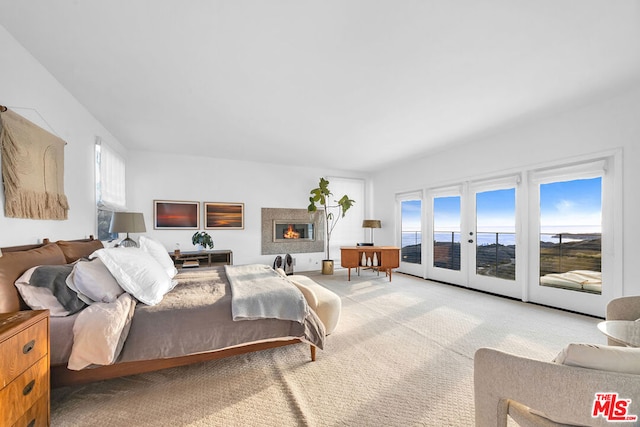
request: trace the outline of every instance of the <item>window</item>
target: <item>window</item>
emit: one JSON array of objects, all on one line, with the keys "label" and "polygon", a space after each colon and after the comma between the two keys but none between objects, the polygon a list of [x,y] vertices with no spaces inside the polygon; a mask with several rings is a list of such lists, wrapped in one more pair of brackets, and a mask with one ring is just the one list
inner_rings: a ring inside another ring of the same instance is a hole
[{"label": "window", "polygon": [[[601,295],[611,283],[603,279],[608,263],[603,256],[603,238],[611,241],[611,228],[604,228],[609,222],[604,220],[606,207],[611,200],[611,179],[607,179],[607,170],[611,168],[609,160],[597,160],[564,167],[535,171],[532,177],[533,184],[537,186],[538,228],[538,237],[537,241],[539,266],[535,271],[539,279],[539,289],[557,288]],[[609,196],[607,200],[607,187]]]},{"label": "window", "polygon": [[447,197],[437,197],[433,199],[433,241],[434,267],[437,267],[452,270],[461,270],[461,264],[461,200],[461,196],[449,196]]},{"label": "window", "polygon": [[418,264],[421,264],[422,248],[422,224],[421,220],[422,204],[422,200],[401,200],[401,256],[402,262]]},{"label": "window", "polygon": [[330,182],[329,187],[333,194],[330,199],[330,204],[335,205],[334,200],[340,199],[344,195],[346,195],[355,202],[344,217],[340,218],[331,236],[331,246],[330,250],[331,258],[339,262],[340,257],[340,246],[354,246],[357,242],[361,242],[365,231],[362,227],[366,203],[365,200],[365,181],[361,179],[336,177],[328,176],[326,179]]},{"label": "window", "polygon": [[476,274],[511,280],[516,280],[516,262],[515,204],[515,188],[476,192]]},{"label": "window", "polygon": [[560,287],[587,292],[602,293],[602,269],[601,265],[602,255],[602,177],[585,179],[577,179],[540,184],[540,284],[544,286]]},{"label": "window", "polygon": [[109,228],[113,212],[125,210],[126,206],[125,181],[125,164],[123,159],[120,155],[107,145],[102,142],[101,138],[97,137],[95,145],[95,177],[96,193],[97,215],[97,235],[99,240],[111,240],[117,237],[117,233],[109,233]]}]

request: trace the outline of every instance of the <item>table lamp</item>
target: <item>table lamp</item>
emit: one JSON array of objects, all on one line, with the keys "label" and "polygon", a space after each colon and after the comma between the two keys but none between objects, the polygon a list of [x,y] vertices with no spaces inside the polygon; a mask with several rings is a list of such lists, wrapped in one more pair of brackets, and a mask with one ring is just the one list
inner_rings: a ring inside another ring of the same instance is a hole
[{"label": "table lamp", "polygon": [[135,212],[113,212],[109,230],[110,233],[119,233],[123,232],[127,234],[125,239],[119,242],[117,246],[126,247],[138,247],[137,243],[129,237],[129,233],[137,233],[146,232],[143,214]]},{"label": "table lamp", "polygon": [[376,228],[381,228],[381,221],[379,220],[369,220],[365,219],[364,221],[363,219],[362,227],[365,228],[370,228],[371,239],[370,239],[372,246],[373,244],[373,229]]}]

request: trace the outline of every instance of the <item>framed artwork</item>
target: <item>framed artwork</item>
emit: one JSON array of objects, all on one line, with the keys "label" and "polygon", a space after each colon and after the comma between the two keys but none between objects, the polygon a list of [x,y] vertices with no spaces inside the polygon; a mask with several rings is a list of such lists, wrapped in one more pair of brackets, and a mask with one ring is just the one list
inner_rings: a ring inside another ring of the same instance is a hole
[{"label": "framed artwork", "polygon": [[199,202],[185,201],[154,200],[154,229],[199,229],[200,223],[200,210]]},{"label": "framed artwork", "polygon": [[205,229],[244,229],[244,203],[228,203],[204,202],[204,211]]}]

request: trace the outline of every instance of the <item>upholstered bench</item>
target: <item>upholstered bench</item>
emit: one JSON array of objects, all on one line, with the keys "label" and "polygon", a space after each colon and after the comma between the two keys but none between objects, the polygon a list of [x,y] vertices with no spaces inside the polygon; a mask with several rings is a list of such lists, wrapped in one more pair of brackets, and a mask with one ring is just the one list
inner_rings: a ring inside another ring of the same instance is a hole
[{"label": "upholstered bench", "polygon": [[339,321],[341,310],[341,300],[339,296],[306,276],[300,275],[292,275],[286,276],[283,270],[278,273],[284,275],[293,283],[298,287],[305,297],[309,306],[315,311],[319,318],[323,322],[326,332],[327,336],[334,331]]}]

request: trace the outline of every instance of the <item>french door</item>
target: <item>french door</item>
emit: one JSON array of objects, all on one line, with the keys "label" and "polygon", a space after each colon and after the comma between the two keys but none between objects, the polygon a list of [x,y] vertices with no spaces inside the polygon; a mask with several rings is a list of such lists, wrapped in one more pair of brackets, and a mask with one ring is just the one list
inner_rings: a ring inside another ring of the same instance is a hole
[{"label": "french door", "polygon": [[399,208],[400,226],[400,239],[401,245],[400,264],[399,271],[421,277],[424,277],[423,251],[423,209],[422,192],[416,192],[398,196],[397,200]]},{"label": "french door", "polygon": [[467,275],[468,261],[466,245],[463,243],[464,231],[467,227],[463,215],[463,185],[429,191],[429,196],[431,219],[428,224],[428,232],[430,247],[427,257],[428,263],[427,276],[433,279],[464,286],[468,284]]},{"label": "french door", "polygon": [[469,183],[468,197],[469,199],[467,215],[470,225],[466,241],[469,256],[468,283],[469,287],[502,295],[518,298],[522,297],[522,265],[523,254],[519,244],[521,237],[518,231],[520,222],[516,212],[517,201],[520,179],[518,175],[494,180]]},{"label": "french door", "polygon": [[428,234],[432,243],[428,257],[427,277],[433,279],[514,297],[519,297],[523,294],[517,282],[519,271],[517,267],[518,258],[516,240],[516,177],[484,182],[473,182],[436,190],[430,192],[430,204],[433,215]]},{"label": "french door", "polygon": [[[597,159],[587,159],[570,164],[522,171],[501,178],[470,181],[447,187],[426,190],[421,204],[418,197],[399,199],[404,260],[401,264],[407,273],[412,263],[415,272],[420,272],[418,259],[423,261],[422,277],[560,308],[604,317],[607,302],[623,294],[622,259],[622,192],[621,153],[617,151]],[[408,220],[410,208],[422,209],[419,233],[417,223]],[[422,252],[409,260],[408,248]],[[414,239],[409,245],[409,235]]]}]

